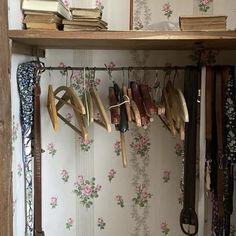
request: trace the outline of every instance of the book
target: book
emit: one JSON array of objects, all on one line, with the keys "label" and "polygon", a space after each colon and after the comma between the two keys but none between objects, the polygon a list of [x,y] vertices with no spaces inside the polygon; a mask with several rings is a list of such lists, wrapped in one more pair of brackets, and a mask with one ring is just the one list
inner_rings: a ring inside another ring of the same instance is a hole
[{"label": "book", "polygon": [[70,8],[71,13],[74,19],[74,17],[78,17],[95,18],[102,18],[102,11],[100,9],[96,8]]},{"label": "book", "polygon": [[94,19],[86,19],[82,20],[64,20],[61,22],[65,25],[81,25],[96,26],[100,26],[107,27],[107,22],[106,22],[102,20],[96,19],[98,20]]},{"label": "book", "polygon": [[52,23],[61,24],[62,22],[62,18],[54,14],[48,14],[44,15],[40,14],[32,14],[34,15],[28,14],[30,15],[25,15],[23,22],[24,23]]},{"label": "book", "polygon": [[202,23],[206,22],[210,23],[215,22],[226,22],[227,18],[227,16],[219,15],[214,15],[212,16],[181,16],[179,17],[179,21],[184,23],[184,22],[187,23],[187,22],[192,23]]},{"label": "book", "polygon": [[227,16],[183,16],[185,17],[180,17],[179,20],[180,29],[183,31],[223,31],[227,30]]},{"label": "book", "polygon": [[22,5],[22,10],[25,11],[34,11],[51,12],[56,13],[62,17],[67,19],[71,19],[71,14],[69,10],[70,9],[67,9],[61,0],[23,0]]},{"label": "book", "polygon": [[55,23],[32,23],[30,22],[25,24],[26,29],[31,29],[46,30],[58,30],[59,28],[59,26]]},{"label": "book", "polygon": [[84,30],[88,30],[95,31],[106,30],[106,28],[99,26],[94,26],[78,25],[64,25],[64,31],[69,31]]}]

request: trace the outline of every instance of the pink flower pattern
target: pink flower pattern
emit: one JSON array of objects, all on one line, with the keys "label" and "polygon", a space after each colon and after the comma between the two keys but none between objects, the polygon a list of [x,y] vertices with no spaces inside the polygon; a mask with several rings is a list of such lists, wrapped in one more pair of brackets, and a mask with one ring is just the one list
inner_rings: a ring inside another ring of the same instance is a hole
[{"label": "pink flower pattern", "polygon": [[84,71],[74,71],[74,74],[72,78],[72,85],[74,89],[77,93],[79,96],[83,96],[85,91],[84,87],[84,83],[85,83],[85,87],[88,88],[90,87],[91,83],[96,87],[101,83],[101,80],[98,78],[93,78],[93,71],[87,70],[85,72],[85,79],[84,76]]},{"label": "pink flower pattern", "polygon": [[80,146],[82,151],[87,152],[91,149],[91,146],[94,141],[93,139],[89,139],[85,141],[86,140],[84,140],[80,137],[79,136],[80,142]]},{"label": "pink flower pattern", "polygon": [[108,177],[110,184],[112,180],[115,176],[116,174],[116,171],[113,169],[111,169],[108,174]]},{"label": "pink flower pattern", "polygon": [[123,196],[121,195],[116,195],[116,197],[117,205],[118,205],[122,208],[124,208],[125,205],[124,204]]},{"label": "pink flower pattern", "polygon": [[207,12],[210,8],[210,3],[214,2],[212,1],[214,0],[200,0],[200,2],[198,6],[199,6],[200,13],[201,12]]},{"label": "pink flower pattern", "polygon": [[65,183],[68,182],[69,178],[69,174],[67,170],[63,169],[61,172],[62,179]]},{"label": "pink flower pattern", "polygon": [[183,154],[184,150],[183,149],[183,145],[178,143],[178,144],[175,145],[175,152],[177,156],[181,157]]},{"label": "pink flower pattern", "polygon": [[169,234],[170,230],[168,227],[168,226],[166,222],[162,222],[164,223],[161,223],[161,226],[162,234],[167,235]]},{"label": "pink flower pattern", "polygon": [[166,2],[163,6],[162,12],[163,11],[165,16],[169,19],[173,13],[173,10],[171,10],[171,6],[169,2],[167,4]]},{"label": "pink flower pattern", "polygon": [[96,7],[101,10],[103,10],[104,9],[104,5],[103,5],[101,0],[96,0]]},{"label": "pink flower pattern", "polygon": [[141,157],[145,157],[146,155],[146,153],[148,153],[150,149],[151,144],[150,141],[149,137],[145,134],[145,135],[140,134],[142,133],[137,133],[135,137],[134,136],[134,140],[130,145],[130,146],[133,150],[133,151],[136,155],[140,155]]},{"label": "pink flower pattern", "polygon": [[97,184],[95,187],[95,180],[94,176],[91,180],[87,180],[82,176],[78,176],[76,181],[74,184],[75,188],[73,191],[79,198],[80,199],[80,203],[87,208],[89,208],[93,205],[93,201],[94,199],[99,197],[98,192],[101,191],[102,186]]},{"label": "pink flower pattern", "polygon": [[99,219],[98,217],[97,224],[97,225],[101,231],[102,230],[106,228],[105,227],[106,224],[102,217],[100,217]]},{"label": "pink flower pattern", "polygon": [[136,187],[136,197],[135,197],[131,200],[135,203],[134,204],[140,207],[144,207],[148,204],[148,200],[152,197],[151,193],[149,193],[145,185],[144,184],[140,185],[142,184],[137,184]]},{"label": "pink flower pattern", "polygon": [[55,148],[54,144],[53,143],[49,143],[47,146],[47,150],[49,151],[49,155],[51,155],[51,157],[54,157],[57,151]]},{"label": "pink flower pattern", "polygon": [[66,223],[66,229],[70,230],[74,223],[74,220],[71,218],[69,218]]},{"label": "pink flower pattern", "polygon": [[166,171],[163,172],[163,177],[162,178],[164,182],[164,183],[168,183],[170,179],[170,174],[171,172],[166,170]]},{"label": "pink flower pattern", "polygon": [[58,203],[58,197],[53,196],[52,198],[51,196],[51,200],[50,204],[52,208],[53,209],[57,207]]},{"label": "pink flower pattern", "polygon": [[116,141],[114,145],[114,151],[117,156],[120,156],[121,152],[121,145],[120,141]]}]

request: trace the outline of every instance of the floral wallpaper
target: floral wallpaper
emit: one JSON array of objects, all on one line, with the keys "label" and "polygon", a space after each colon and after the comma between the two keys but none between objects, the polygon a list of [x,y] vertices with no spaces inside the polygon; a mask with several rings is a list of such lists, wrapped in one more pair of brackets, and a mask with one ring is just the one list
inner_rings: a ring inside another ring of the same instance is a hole
[{"label": "floral wallpaper", "polygon": [[[89,138],[86,142],[76,134],[61,121],[59,131],[54,132],[46,109],[47,91],[48,84],[52,84],[54,89],[61,85],[72,86],[80,97],[91,81],[96,85],[106,108],[108,108],[107,96],[109,87],[113,83],[109,80],[106,72],[96,72],[95,76],[87,71],[74,71],[72,75],[65,70],[66,66],[78,66],[77,59],[81,59],[88,67],[84,52],[80,50],[77,55],[74,51],[49,50],[47,56],[44,60],[46,65],[58,65],[62,67],[60,72],[43,73],[41,81],[42,92],[41,97],[42,129],[42,157],[43,227],[46,235],[71,236],[118,236],[122,235],[129,236],[167,236],[182,235],[179,225],[179,215],[183,202],[183,145],[180,140],[171,136],[157,117],[153,117],[154,121],[147,130],[138,129],[131,124],[129,130],[126,134],[126,144],[128,159],[128,166],[125,170],[122,165],[119,135],[113,126],[112,133],[108,134],[105,130],[95,124],[89,128]],[[179,15],[191,15],[194,11],[211,14],[215,2],[214,9],[218,9],[219,2],[208,0],[195,0],[191,1],[181,0],[158,1],[150,0],[134,0],[134,29],[141,29],[155,26],[162,22],[178,22]],[[19,109],[16,83],[12,79],[13,103],[13,115],[12,120],[13,136],[12,140],[13,150],[13,178],[14,236],[24,236],[24,171],[21,154],[21,128],[19,120]],[[118,66],[146,65],[185,64],[191,63],[189,53],[179,52],[178,56],[173,52],[167,52],[105,51],[92,52],[91,66],[103,66],[107,64],[111,68]],[[67,107],[62,107],[61,112],[68,121],[76,125],[75,117],[72,110]],[[134,74],[124,76],[118,72],[112,72],[112,78],[119,83],[128,81],[128,77],[135,78]],[[105,11],[111,10],[115,3],[93,0],[94,4]],[[150,72],[138,75],[146,77],[151,84],[157,77]],[[18,63],[27,58],[14,58],[12,73],[14,75]],[[114,15],[105,15],[112,24],[120,20]],[[235,225],[232,221],[231,234],[236,235]],[[162,84],[164,76],[158,72],[158,79]],[[87,164],[89,157],[92,161],[92,167]],[[82,232],[81,225],[85,225],[86,230]],[[70,5],[71,1],[65,1],[66,5]],[[95,116],[99,119],[99,113],[95,112]]]}]

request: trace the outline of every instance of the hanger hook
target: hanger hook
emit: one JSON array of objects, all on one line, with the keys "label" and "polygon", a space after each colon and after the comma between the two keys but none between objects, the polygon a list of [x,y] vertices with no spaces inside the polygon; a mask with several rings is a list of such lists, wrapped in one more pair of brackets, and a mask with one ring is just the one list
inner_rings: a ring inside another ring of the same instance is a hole
[{"label": "hanger hook", "polygon": [[68,67],[67,65],[64,69],[65,74],[66,78],[66,85],[68,88],[68,81],[69,77],[68,72]]},{"label": "hanger hook", "polygon": [[178,70],[176,66],[175,69],[175,73],[173,79],[173,87],[175,85],[175,81],[178,76]]},{"label": "hanger hook", "polygon": [[[67,70],[71,70],[71,74],[69,80],[70,85],[69,83],[70,87],[72,86],[72,80],[74,76],[74,71],[72,67],[70,65],[69,67],[68,65]],[[68,71],[67,72],[68,74]]]},{"label": "hanger hook", "polygon": [[122,67],[123,80],[123,85],[125,82],[125,78],[124,67]]},{"label": "hanger hook", "polygon": [[111,68],[110,68],[105,64],[104,64],[107,70],[109,80],[113,81],[111,72]]}]

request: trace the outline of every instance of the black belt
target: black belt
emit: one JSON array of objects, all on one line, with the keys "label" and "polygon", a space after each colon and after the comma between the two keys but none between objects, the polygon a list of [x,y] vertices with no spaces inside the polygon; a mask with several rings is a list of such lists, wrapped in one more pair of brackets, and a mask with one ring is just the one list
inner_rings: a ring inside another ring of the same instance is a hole
[{"label": "black belt", "polygon": [[[198,82],[200,77],[200,73],[198,69],[194,67],[190,67],[186,69],[185,75],[184,88],[185,97],[188,109],[189,115],[189,123],[185,123],[185,135],[184,158],[184,199],[183,208],[180,215],[180,225],[183,232],[188,235],[196,235],[198,231],[198,219],[197,215],[195,211],[195,188],[196,182],[195,184],[196,178],[196,146],[197,126],[198,104],[197,106],[198,92]],[[185,229],[184,225],[195,226],[194,232],[190,232]]]}]

